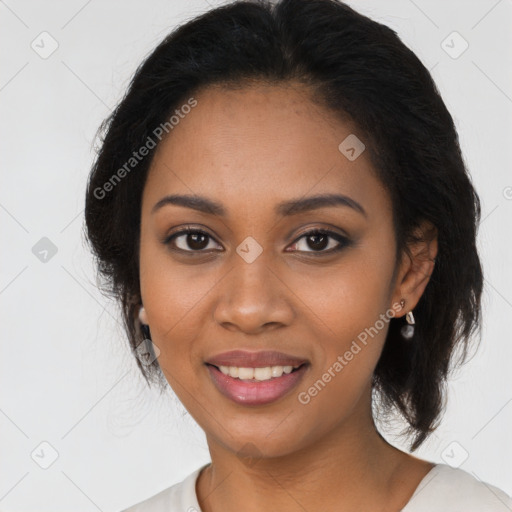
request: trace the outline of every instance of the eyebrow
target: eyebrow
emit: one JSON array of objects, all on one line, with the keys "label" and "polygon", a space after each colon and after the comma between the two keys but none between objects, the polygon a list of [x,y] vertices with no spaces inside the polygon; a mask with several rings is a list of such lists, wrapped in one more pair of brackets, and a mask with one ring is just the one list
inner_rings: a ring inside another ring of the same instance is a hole
[{"label": "eyebrow", "polygon": [[[279,203],[275,208],[275,213],[280,216],[285,217],[325,207],[343,206],[351,208],[367,218],[367,213],[361,204],[347,196],[340,194],[323,194],[309,197],[293,199]],[[175,205],[190,208],[204,213],[223,217],[227,217],[227,211],[221,203],[202,196],[194,195],[175,195],[166,196],[159,200],[152,209],[152,214],[166,205]]]}]

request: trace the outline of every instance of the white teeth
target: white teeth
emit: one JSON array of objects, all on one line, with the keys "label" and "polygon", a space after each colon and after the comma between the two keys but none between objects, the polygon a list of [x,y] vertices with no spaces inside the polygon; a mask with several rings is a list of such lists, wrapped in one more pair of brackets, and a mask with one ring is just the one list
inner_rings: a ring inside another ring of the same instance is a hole
[{"label": "white teeth", "polygon": [[264,367],[262,368],[255,368],[254,371],[254,378],[257,380],[268,380],[272,378],[272,368],[270,367]]},{"label": "white teeth", "polygon": [[248,379],[252,379],[254,376],[254,369],[252,368],[238,368],[238,378],[247,380]]},{"label": "white teeth", "polygon": [[283,373],[287,374],[291,373],[294,368],[293,366],[277,366],[257,368],[226,366],[220,366],[219,368],[222,373],[229,376],[243,380],[253,380],[262,381],[269,380],[272,378],[281,377]]}]

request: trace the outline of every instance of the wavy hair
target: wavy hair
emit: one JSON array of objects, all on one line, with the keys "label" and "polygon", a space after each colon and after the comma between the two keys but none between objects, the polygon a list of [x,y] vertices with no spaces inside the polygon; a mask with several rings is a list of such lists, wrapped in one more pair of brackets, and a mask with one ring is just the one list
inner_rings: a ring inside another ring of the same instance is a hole
[{"label": "wavy hair", "polygon": [[[350,118],[363,136],[377,176],[389,192],[393,206],[393,225],[396,238],[397,258],[415,238],[415,229],[426,219],[438,229],[438,252],[433,273],[415,310],[416,324],[413,340],[405,340],[400,333],[404,318],[391,318],[385,344],[373,376],[372,389],[379,394],[382,411],[398,410],[408,423],[404,433],[415,437],[410,449],[415,451],[434,429],[444,407],[446,381],[456,349],[462,349],[461,363],[466,359],[468,344],[475,330],[480,332],[483,274],[475,242],[480,215],[480,203],[464,163],[454,123],[428,70],[392,29],[362,15],[340,1],[329,0],[236,1],[209,11],[174,29],[138,67],[122,100],[100,127],[101,144],[87,183],[85,215],[86,237],[94,254],[103,289],[120,303],[127,336],[133,351],[145,337],[136,315],[141,302],[139,275],[139,249],[141,198],[147,173],[156,147],[127,175],[113,184],[112,179],[158,127],[164,125],[175,110],[200,89],[215,84],[226,87],[240,87],[256,81],[276,84],[294,81],[307,86],[313,100],[344,119]],[[165,380],[156,359],[150,366],[136,361],[148,385]]]}]

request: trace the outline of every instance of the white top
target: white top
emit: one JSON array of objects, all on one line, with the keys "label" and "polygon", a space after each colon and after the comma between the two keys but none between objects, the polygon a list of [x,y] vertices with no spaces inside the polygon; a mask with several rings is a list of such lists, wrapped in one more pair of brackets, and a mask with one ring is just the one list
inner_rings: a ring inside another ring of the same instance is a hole
[{"label": "white top", "polygon": [[[407,504],[400,512],[512,512],[512,498],[499,488],[479,480],[464,470],[444,464],[436,464],[421,481]],[[195,486],[197,478],[201,470],[210,464],[208,463],[193,472],[182,481],[139,503],[121,512],[202,512],[198,503]]]}]

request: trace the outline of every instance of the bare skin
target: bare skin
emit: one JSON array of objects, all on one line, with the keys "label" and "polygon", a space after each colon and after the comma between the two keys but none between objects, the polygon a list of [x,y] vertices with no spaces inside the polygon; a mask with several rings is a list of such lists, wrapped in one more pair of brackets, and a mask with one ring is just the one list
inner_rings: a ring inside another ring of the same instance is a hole
[{"label": "bare skin", "polygon": [[[405,298],[406,305],[394,315],[400,317],[416,306],[431,276],[437,251],[437,237],[411,247],[413,258],[401,257],[396,279],[392,281],[396,255],[389,194],[374,174],[366,151],[350,162],[337,147],[355,128],[314,103],[300,86],[269,86],[260,84],[238,90],[207,88],[195,96],[198,103],[159,145],[143,192],[140,261],[141,294],[153,340],[161,352],[158,360],[164,375],[186,408],[206,433],[212,464],[202,471],[195,486],[202,512],[335,511],[353,512],[363,510],[399,512],[433,465],[395,448],[378,435],[371,414],[371,378],[385,342],[387,323],[307,405],[298,401],[298,394],[309,389],[350,346],[357,336]],[[311,365],[296,389],[273,403],[257,406],[240,405],[223,396],[214,386],[204,362],[211,356],[231,349],[276,350],[307,359]],[[347,206],[328,206],[282,218],[273,209],[279,202],[328,193],[344,194],[360,204],[367,214]],[[170,203],[152,212],[154,205],[168,194],[196,194],[222,203],[228,215],[221,217]],[[341,244],[331,237],[323,249],[304,234],[315,228],[330,230],[349,239],[339,252],[328,252]],[[264,250],[252,263],[247,263],[235,250],[250,235]],[[208,232],[209,237],[191,239],[185,234],[165,245],[164,238],[188,226]]]}]

